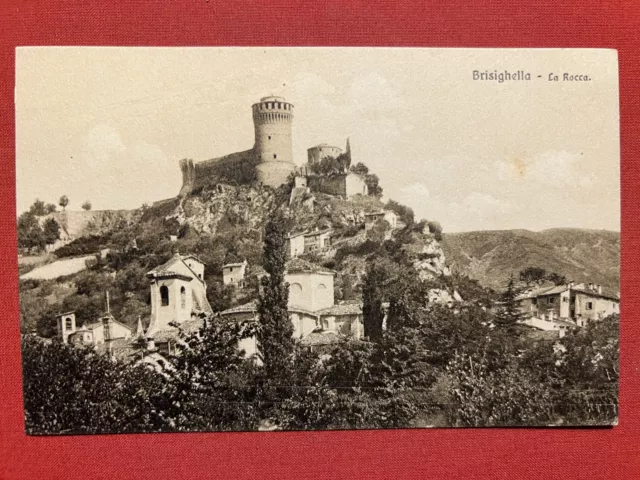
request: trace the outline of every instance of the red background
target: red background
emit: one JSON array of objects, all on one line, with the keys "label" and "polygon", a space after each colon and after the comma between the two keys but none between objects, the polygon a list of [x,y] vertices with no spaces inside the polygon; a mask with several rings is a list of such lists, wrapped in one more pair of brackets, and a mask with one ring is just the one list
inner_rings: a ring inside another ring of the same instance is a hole
[{"label": "red background", "polygon": [[[640,284],[638,206],[640,135],[639,56],[640,2],[575,2],[541,0],[530,5],[504,0],[465,2],[433,1],[426,5],[404,1],[381,3],[373,0],[332,2],[284,0],[266,2],[225,0],[174,1],[126,0],[113,7],[112,1],[0,2],[0,190],[6,215],[0,216],[3,281],[0,285],[2,304],[0,347],[0,479],[107,478],[398,478],[640,478],[640,355],[638,299],[633,286]],[[22,45],[273,45],[487,47],[605,47],[619,50],[622,164],[622,293],[620,425],[612,429],[454,429],[375,431],[127,435],[60,437],[28,437],[24,434],[21,385],[15,228],[14,47]]]}]

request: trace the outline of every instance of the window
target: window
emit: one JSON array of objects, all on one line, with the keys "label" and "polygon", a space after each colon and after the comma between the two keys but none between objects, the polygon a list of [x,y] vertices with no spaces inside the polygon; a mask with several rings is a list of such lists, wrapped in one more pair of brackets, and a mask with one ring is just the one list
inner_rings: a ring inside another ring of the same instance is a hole
[{"label": "window", "polygon": [[184,309],[186,308],[186,290],[184,286],[182,286],[180,291],[181,297],[181,308]]},{"label": "window", "polygon": [[271,140],[271,136],[268,136],[268,139]]},{"label": "window", "polygon": [[593,302],[586,302],[586,310],[593,310]]},{"label": "window", "polygon": [[555,297],[549,297],[548,299],[548,303],[551,304],[555,302]]},{"label": "window", "polygon": [[167,286],[161,286],[160,289],[161,302],[161,306],[168,306],[169,304],[169,290]]},{"label": "window", "polygon": [[532,303],[533,305],[537,305],[537,298],[532,298]]},{"label": "window", "polygon": [[273,154],[273,157],[274,159],[277,158],[277,154]]},{"label": "window", "polygon": [[66,317],[65,320],[65,329],[68,330],[72,329],[72,318],[70,317]]}]

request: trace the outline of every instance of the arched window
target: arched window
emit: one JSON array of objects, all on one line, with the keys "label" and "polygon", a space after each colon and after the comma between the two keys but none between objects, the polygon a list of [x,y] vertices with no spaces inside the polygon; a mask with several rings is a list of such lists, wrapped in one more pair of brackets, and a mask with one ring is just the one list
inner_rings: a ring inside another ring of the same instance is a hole
[{"label": "arched window", "polygon": [[70,317],[66,317],[65,320],[65,328],[66,330],[70,330],[73,328],[72,325],[72,318]]},{"label": "arched window", "polygon": [[169,290],[167,286],[162,286],[160,287],[161,305],[164,306],[168,306],[169,304]]},{"label": "arched window", "polygon": [[184,309],[186,308],[186,290],[184,286],[182,286],[180,291],[181,297],[181,308]]}]

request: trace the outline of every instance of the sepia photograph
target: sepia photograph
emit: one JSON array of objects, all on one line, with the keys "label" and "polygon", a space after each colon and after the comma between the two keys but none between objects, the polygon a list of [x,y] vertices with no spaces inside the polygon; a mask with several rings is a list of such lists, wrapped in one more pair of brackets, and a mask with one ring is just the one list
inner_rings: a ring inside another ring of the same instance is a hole
[{"label": "sepia photograph", "polygon": [[492,49],[304,47],[21,47],[16,49],[16,170],[18,262],[25,431],[29,435],[475,427],[536,427],[615,426],[618,422],[620,286],[620,149],[617,51],[601,49]]}]

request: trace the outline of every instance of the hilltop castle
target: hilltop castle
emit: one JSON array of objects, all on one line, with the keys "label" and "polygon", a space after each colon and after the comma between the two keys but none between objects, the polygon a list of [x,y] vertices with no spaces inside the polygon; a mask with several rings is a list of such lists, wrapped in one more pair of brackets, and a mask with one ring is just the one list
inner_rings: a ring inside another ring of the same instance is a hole
[{"label": "hilltop castle", "polygon": [[[187,195],[196,188],[212,182],[243,184],[257,183],[276,188],[286,182],[292,174],[296,177],[295,187],[307,187],[314,191],[335,195],[350,196],[357,194],[367,194],[367,188],[363,176],[348,171],[351,158],[350,146],[348,139],[345,153],[341,148],[322,143],[307,150],[307,164],[297,168],[294,163],[292,141],[293,105],[280,96],[262,97],[259,102],[252,105],[252,112],[255,134],[254,145],[251,149],[196,163],[188,159],[180,160],[183,182],[180,195]],[[348,159],[342,171],[320,176],[314,173],[313,165],[328,157],[336,158],[344,154]]]}]

